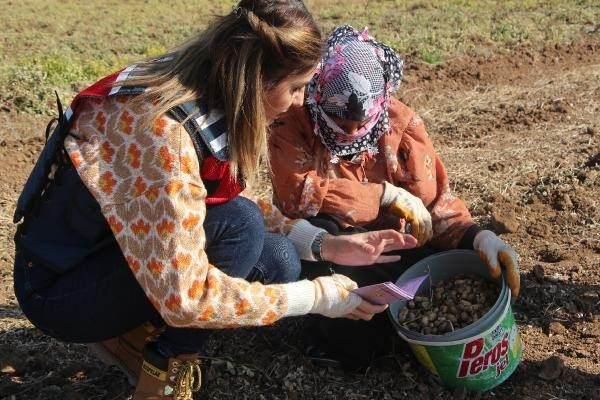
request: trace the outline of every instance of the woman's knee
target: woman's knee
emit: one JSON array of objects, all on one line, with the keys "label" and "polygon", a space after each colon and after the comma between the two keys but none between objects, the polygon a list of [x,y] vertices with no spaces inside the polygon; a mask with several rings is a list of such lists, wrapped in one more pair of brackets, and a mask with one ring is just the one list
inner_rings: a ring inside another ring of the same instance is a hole
[{"label": "woman's knee", "polygon": [[237,233],[253,239],[259,239],[262,241],[265,232],[263,215],[258,207],[253,201],[241,196],[238,196],[226,203],[227,208],[223,210],[229,217],[232,223],[232,227]]},{"label": "woman's knee", "polygon": [[260,251],[265,239],[265,228],[263,215],[257,205],[250,200],[244,197],[239,196],[231,200],[233,210],[231,210],[232,214],[237,221],[234,222],[233,233],[240,238],[240,241],[246,244],[240,247],[245,250],[245,254],[248,259],[258,259]]},{"label": "woman's knee", "polygon": [[236,208],[234,212],[241,216],[245,222],[254,224],[255,223],[259,223],[264,224],[263,216],[257,204],[251,200],[245,197],[241,196],[237,196],[228,203],[231,207]]},{"label": "woman's knee", "polygon": [[301,265],[299,257],[292,242],[285,237],[277,234],[267,233],[265,237],[265,242],[259,262],[255,268],[262,274],[262,280],[266,283],[283,283],[297,281],[300,275]]},{"label": "woman's knee", "polygon": [[218,265],[226,267],[232,263],[237,264],[246,261],[248,262],[246,273],[258,261],[263,246],[265,229],[263,218],[258,206],[248,199],[239,196],[223,204],[209,207],[204,225],[207,243],[206,248],[210,260]]}]

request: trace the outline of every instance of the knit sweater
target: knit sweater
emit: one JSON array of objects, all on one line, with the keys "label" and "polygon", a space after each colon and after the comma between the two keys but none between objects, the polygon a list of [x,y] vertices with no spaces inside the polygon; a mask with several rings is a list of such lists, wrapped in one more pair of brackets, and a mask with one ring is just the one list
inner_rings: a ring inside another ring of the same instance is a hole
[{"label": "knit sweater", "polygon": [[405,189],[422,200],[432,217],[433,237],[429,245],[444,248],[456,248],[466,232],[475,226],[470,214],[462,201],[451,194],[447,172],[428,135],[422,120],[416,113],[397,99],[391,98],[389,109],[391,131],[379,138],[378,153],[370,158],[367,152],[359,154],[352,160],[341,159],[336,163],[331,162],[330,154],[314,131],[314,125],[306,108],[292,109],[282,116],[269,138],[269,150],[275,203],[287,217],[304,218],[321,213],[332,215],[344,226],[367,226],[371,224],[379,224],[378,228],[393,228],[398,227],[381,225],[389,222],[380,217],[380,201],[385,181]]},{"label": "knit sweater", "polygon": [[[65,147],[79,175],[98,203],[135,277],[150,301],[170,327],[229,328],[248,325],[266,325],[286,316],[307,314],[314,303],[314,285],[307,280],[288,284],[266,285],[228,276],[209,262],[205,250],[206,239],[203,224],[206,214],[205,200],[207,193],[201,178],[199,160],[190,137],[181,124],[165,115],[158,117],[150,126],[145,122],[151,107],[130,102],[130,96],[117,96],[100,99],[92,98],[82,99],[73,118],[70,134],[65,141]],[[262,202],[258,205],[265,213],[265,220],[269,229],[286,235],[297,243],[310,243],[318,231],[305,222],[286,219],[272,205]]]}]

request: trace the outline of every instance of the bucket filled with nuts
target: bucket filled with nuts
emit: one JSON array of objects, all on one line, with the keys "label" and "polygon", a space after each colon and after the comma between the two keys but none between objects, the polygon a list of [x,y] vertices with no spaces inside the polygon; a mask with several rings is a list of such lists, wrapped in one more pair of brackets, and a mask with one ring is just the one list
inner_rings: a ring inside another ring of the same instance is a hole
[{"label": "bucket filled with nuts", "polygon": [[397,279],[397,285],[419,276],[429,274],[429,278],[424,281],[414,299],[395,302],[389,308],[390,317],[399,335],[408,342],[418,361],[431,372],[439,376],[445,385],[452,388],[461,387],[475,391],[486,391],[500,384],[514,372],[522,357],[522,344],[511,308],[510,291],[503,280],[494,280],[476,253],[468,250],[452,250],[428,257],[411,266]]}]

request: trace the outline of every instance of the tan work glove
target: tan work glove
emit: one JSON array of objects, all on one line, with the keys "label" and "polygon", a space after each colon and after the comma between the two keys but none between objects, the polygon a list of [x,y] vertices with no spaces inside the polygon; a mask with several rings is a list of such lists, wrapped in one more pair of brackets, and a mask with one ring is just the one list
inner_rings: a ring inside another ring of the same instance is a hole
[{"label": "tan work glove", "polygon": [[511,296],[513,300],[517,298],[520,290],[520,277],[517,253],[494,233],[488,230],[483,230],[476,234],[473,244],[473,246],[482,260],[485,262],[492,277],[496,279],[502,275],[502,269],[504,273],[505,280],[511,291]]},{"label": "tan work glove", "polygon": [[315,286],[315,300],[310,313],[320,314],[332,318],[343,317],[351,313],[360,305],[362,301],[361,297],[349,291],[357,288],[357,284],[346,276],[339,274],[335,274],[331,276],[322,276],[317,278],[312,281]]},{"label": "tan work glove", "polygon": [[424,205],[421,199],[413,195],[409,192],[401,188],[395,186],[385,181],[383,194],[381,198],[381,207],[387,208],[390,213],[406,220],[411,226],[410,234],[416,238],[418,242],[418,246],[422,246],[432,238],[432,223],[430,214]]}]

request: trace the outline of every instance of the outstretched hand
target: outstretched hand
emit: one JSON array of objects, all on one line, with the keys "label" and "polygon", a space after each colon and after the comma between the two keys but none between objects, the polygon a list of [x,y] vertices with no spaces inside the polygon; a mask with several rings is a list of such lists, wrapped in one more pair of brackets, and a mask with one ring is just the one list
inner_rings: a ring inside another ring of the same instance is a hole
[{"label": "outstretched hand", "polygon": [[328,234],[324,237],[321,254],[324,260],[332,262],[339,265],[354,266],[364,266],[379,263],[386,263],[398,261],[401,257],[398,255],[384,255],[388,252],[405,249],[410,249],[416,247],[417,241],[414,237],[408,234],[402,234],[395,230],[389,229],[376,231],[337,236]]}]

